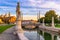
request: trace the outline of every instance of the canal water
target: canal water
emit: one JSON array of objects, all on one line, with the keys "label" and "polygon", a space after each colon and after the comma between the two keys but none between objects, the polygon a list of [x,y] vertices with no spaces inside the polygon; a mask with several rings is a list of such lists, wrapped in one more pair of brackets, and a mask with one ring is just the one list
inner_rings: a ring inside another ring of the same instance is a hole
[{"label": "canal water", "polygon": [[39,35],[43,36],[44,40],[60,40],[60,35],[59,35],[52,33],[39,30],[38,33]]},{"label": "canal water", "polygon": [[60,40],[60,36],[59,35],[55,35],[47,32],[44,32],[44,35],[42,31],[36,31],[38,30],[33,31],[35,30],[29,31],[31,30],[28,31],[27,29],[25,32],[24,30],[24,35],[30,40]]}]

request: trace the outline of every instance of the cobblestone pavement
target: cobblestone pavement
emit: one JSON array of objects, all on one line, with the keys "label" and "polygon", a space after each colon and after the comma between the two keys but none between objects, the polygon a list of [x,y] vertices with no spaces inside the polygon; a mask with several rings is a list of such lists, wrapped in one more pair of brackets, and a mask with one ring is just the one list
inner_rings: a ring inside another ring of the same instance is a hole
[{"label": "cobblestone pavement", "polygon": [[13,27],[11,28],[10,28],[5,31],[1,34],[0,35],[0,40],[20,40],[17,38],[19,37],[13,34],[14,30],[14,27]]}]

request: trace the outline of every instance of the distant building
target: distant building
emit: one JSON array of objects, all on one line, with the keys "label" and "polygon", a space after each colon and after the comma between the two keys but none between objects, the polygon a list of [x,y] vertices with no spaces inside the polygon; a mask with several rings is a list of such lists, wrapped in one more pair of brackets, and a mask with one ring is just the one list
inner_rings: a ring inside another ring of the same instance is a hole
[{"label": "distant building", "polygon": [[3,23],[4,23],[1,18],[0,20],[0,24]]},{"label": "distant building", "polygon": [[16,21],[16,17],[15,16],[11,16],[9,20],[10,23],[15,23]]},{"label": "distant building", "polygon": [[[30,24],[34,24],[38,22],[34,20],[23,20],[22,23],[23,25],[22,26],[25,28],[32,29],[36,27],[34,25],[30,25]],[[29,24],[25,26],[23,26],[25,24]]]},{"label": "distant building", "polygon": [[3,16],[5,17],[10,17],[10,13],[8,13]]},{"label": "distant building", "polygon": [[38,21],[32,20],[23,20],[22,23],[24,24],[35,23]]},{"label": "distant building", "polygon": [[[3,15],[0,15],[0,23],[14,23],[16,21],[16,17],[15,16],[11,16],[10,12]],[[2,22],[2,20],[3,20],[3,21]]]}]

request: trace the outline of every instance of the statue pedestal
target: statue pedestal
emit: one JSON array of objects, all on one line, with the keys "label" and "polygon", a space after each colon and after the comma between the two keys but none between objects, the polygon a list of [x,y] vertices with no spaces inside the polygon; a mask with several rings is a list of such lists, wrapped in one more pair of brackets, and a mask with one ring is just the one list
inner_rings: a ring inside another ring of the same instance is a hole
[{"label": "statue pedestal", "polygon": [[23,34],[25,33],[17,33],[20,40],[30,40]]},{"label": "statue pedestal", "polygon": [[19,29],[18,28],[17,33],[23,33],[25,32],[21,29]]}]

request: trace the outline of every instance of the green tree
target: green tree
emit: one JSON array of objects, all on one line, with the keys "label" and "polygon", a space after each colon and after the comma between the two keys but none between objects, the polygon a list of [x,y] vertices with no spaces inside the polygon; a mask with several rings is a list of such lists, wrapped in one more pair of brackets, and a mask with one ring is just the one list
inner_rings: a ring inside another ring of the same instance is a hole
[{"label": "green tree", "polygon": [[46,18],[45,17],[41,17],[38,21],[40,20],[40,24],[41,23],[44,21],[42,20]]},{"label": "green tree", "polygon": [[45,17],[45,22],[47,23],[51,23],[52,21],[52,17],[54,17],[54,22],[57,23],[58,22],[56,12],[54,10],[50,10],[46,12]]},{"label": "green tree", "polygon": [[60,15],[58,18],[58,23],[60,23]]}]

